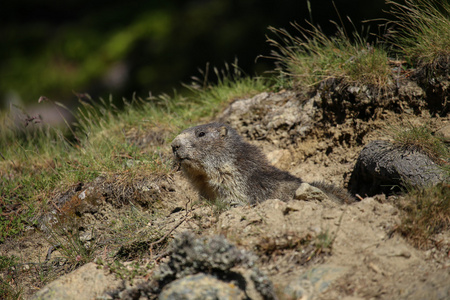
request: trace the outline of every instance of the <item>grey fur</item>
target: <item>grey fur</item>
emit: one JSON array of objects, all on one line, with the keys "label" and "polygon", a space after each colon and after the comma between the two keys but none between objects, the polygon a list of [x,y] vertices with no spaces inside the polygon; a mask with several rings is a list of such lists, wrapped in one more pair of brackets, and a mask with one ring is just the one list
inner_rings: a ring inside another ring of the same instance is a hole
[{"label": "grey fur", "polygon": [[[244,141],[238,133],[228,125],[220,123],[210,123],[190,128],[185,130],[173,140],[172,145],[173,152],[176,160],[186,176],[203,197],[209,200],[219,199],[233,205],[240,204],[252,204],[270,199],[279,199],[285,201],[293,199],[295,191],[303,181],[296,177],[271,165],[259,148]],[[321,189],[326,193],[334,195],[335,187],[316,181],[313,185]]]}]

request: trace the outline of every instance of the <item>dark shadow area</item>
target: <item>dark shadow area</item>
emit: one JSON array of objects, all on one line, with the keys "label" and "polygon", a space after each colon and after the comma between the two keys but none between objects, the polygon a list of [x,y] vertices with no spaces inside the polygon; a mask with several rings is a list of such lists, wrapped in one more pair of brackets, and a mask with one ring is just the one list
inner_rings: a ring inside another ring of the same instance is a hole
[{"label": "dark shadow area", "polygon": [[[329,20],[344,24],[349,32],[361,29],[363,20],[385,17],[386,5],[383,0],[364,2],[353,0],[336,0],[334,8],[332,0],[313,0],[308,6],[308,1],[287,0],[282,2],[249,0],[167,1],[88,1],[84,0],[59,2],[51,0],[35,1],[28,0],[18,1],[7,0],[2,2],[0,12],[0,32],[3,46],[0,50],[0,97],[3,110],[13,103],[22,105],[35,104],[41,95],[69,105],[77,100],[75,93],[88,93],[95,99],[112,94],[118,103],[122,97],[130,99],[133,93],[145,98],[150,91],[154,94],[171,91],[179,88],[181,82],[189,82],[191,76],[198,74],[197,68],[204,69],[207,63],[220,68],[225,62],[232,63],[237,59],[240,68],[249,75],[263,74],[266,70],[273,69],[273,61],[266,59],[256,59],[259,55],[268,56],[271,50],[266,40],[268,26],[290,29],[290,22],[296,22],[307,27],[306,20],[319,25],[328,34],[334,34],[336,27]],[[374,22],[371,26],[371,32],[378,32],[377,26]],[[346,15],[351,18],[353,25],[347,20]]]}]

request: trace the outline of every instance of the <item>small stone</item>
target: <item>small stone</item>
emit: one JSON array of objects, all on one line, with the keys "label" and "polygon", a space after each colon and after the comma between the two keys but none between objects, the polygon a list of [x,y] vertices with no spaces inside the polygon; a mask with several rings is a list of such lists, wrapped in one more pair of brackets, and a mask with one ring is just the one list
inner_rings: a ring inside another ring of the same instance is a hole
[{"label": "small stone", "polygon": [[92,231],[87,231],[83,233],[82,233],[79,238],[81,242],[85,242],[93,240],[93,238]]},{"label": "small stone", "polygon": [[446,141],[450,141],[450,125],[447,125],[440,129],[436,132],[436,135],[441,137]]},{"label": "small stone", "polygon": [[403,251],[399,253],[399,256],[401,256],[408,259],[409,258],[411,257],[411,253],[408,251]]},{"label": "small stone", "polygon": [[79,194],[78,197],[79,199],[84,200],[86,197],[86,190],[85,190]]},{"label": "small stone", "polygon": [[320,190],[320,189],[310,185],[307,183],[302,183],[298,189],[296,190],[294,198],[297,200],[310,201],[316,200],[318,201],[322,201],[326,199],[327,197],[325,193]]}]

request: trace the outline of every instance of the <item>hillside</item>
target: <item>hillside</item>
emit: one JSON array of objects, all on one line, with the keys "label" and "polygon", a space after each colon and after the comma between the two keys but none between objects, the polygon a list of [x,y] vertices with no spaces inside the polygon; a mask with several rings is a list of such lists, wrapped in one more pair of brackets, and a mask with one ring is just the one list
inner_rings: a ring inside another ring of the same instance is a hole
[{"label": "hillside", "polygon": [[[314,27],[307,30],[297,27],[297,36],[280,29],[273,29],[274,37],[269,39],[280,67],[271,78],[253,78],[242,75],[237,67],[226,65],[224,70],[205,70],[204,78],[196,79],[189,87],[189,97],[176,94],[125,101],[124,110],[118,110],[106,99],[95,105],[89,95],[79,95],[82,106],[76,114],[77,125],[63,129],[51,127],[38,118],[18,113],[16,118],[2,117],[0,176],[2,180],[1,190],[0,297],[7,299],[195,299],[203,298],[228,299],[446,299],[450,296],[450,191],[448,183],[450,127],[449,105],[450,69],[450,38],[444,34],[450,32],[450,8],[421,10],[420,1],[407,1],[407,5],[393,12],[400,15],[399,28],[411,28],[390,36],[403,44],[387,49],[384,43],[368,45],[362,37],[350,38],[340,29],[335,37],[327,37]],[[184,128],[214,120],[228,123],[248,141],[262,149],[272,164],[309,182],[320,179],[346,189],[361,150],[373,140],[388,140],[403,149],[419,149],[434,159],[447,177],[442,183],[426,188],[392,186],[389,192],[357,195],[355,204],[339,204],[310,190],[304,192],[304,200],[281,201],[272,199],[253,206],[229,207],[201,199],[173,164],[170,143]],[[431,16],[440,22],[411,24],[418,14],[425,20]],[[427,43],[429,52],[412,48]],[[61,105],[51,99],[41,98],[62,110]],[[219,79],[211,85],[206,79],[214,75]],[[433,41],[429,30],[434,30],[439,42]],[[421,32],[431,40],[420,40]]]}]

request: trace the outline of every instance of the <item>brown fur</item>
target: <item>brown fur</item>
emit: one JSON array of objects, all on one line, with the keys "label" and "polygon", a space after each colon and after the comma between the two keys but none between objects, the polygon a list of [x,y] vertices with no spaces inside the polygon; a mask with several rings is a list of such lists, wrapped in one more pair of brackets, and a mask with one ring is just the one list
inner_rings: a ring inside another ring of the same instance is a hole
[{"label": "brown fur", "polygon": [[[235,130],[226,124],[216,123],[212,123],[189,128],[184,131],[173,140],[172,147],[175,158],[186,176],[203,197],[209,200],[219,199],[230,204],[251,204],[275,198],[285,201],[293,199],[295,191],[301,184],[302,180],[284,171],[278,169],[270,164],[263,153],[255,146],[244,141]],[[341,199],[343,192],[335,193],[337,188],[323,183],[312,183],[317,187],[321,189],[326,193],[336,194]]]}]

